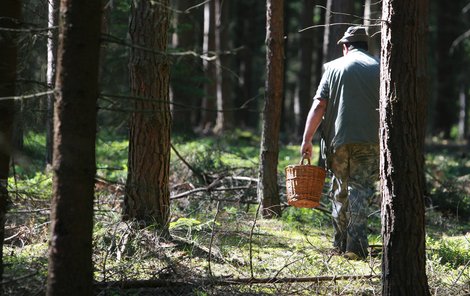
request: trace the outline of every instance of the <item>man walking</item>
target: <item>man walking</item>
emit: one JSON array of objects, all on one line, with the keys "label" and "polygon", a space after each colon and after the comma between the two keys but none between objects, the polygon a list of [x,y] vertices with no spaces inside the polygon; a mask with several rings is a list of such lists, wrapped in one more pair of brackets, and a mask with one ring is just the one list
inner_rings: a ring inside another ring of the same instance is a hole
[{"label": "man walking", "polygon": [[367,257],[368,253],[367,227],[368,199],[374,194],[376,182],[378,178],[378,157],[379,153],[378,138],[379,116],[378,110],[379,100],[380,71],[378,61],[368,53],[368,36],[364,27],[357,26],[348,28],[338,43],[342,46],[343,56],[324,65],[325,70],[313,100],[312,106],[307,117],[301,148],[302,155],[312,158],[312,139],[318,128],[322,123],[322,155],[326,160],[327,169],[332,172],[332,184],[330,194],[332,201],[332,209],[333,223],[335,232],[333,245],[336,251],[342,254],[347,258],[355,260]]}]

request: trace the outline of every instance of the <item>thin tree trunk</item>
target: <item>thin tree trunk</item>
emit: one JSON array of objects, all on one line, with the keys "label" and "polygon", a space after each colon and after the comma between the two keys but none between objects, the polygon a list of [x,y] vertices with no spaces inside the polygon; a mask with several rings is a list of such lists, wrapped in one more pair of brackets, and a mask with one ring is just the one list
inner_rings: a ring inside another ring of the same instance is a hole
[{"label": "thin tree trunk", "polygon": [[[198,125],[201,112],[197,109],[189,107],[192,106],[201,106],[202,95],[199,90],[201,82],[199,77],[203,77],[201,60],[193,56],[182,56],[175,60],[172,68],[176,75],[171,75],[171,97],[173,104],[171,107],[173,122],[173,132],[192,133],[193,127]],[[199,37],[202,32],[201,28],[203,19],[203,14],[200,9],[193,9],[188,12],[185,11],[189,8],[199,4],[199,0],[174,0],[174,5],[180,13],[176,13],[174,19],[176,28],[172,39],[173,45],[177,50],[184,51],[192,50],[197,52],[202,46],[202,41]]]},{"label": "thin tree trunk", "polygon": [[[14,117],[14,100],[1,100],[0,103],[0,247],[0,284],[3,280],[3,247],[5,219],[9,200],[8,191],[8,180],[10,163],[12,132]],[[16,34],[1,29],[0,34],[0,97],[15,96],[15,86],[17,67],[17,55]],[[0,5],[0,27],[5,28],[17,28],[20,21],[21,11],[21,5],[20,1],[9,0],[7,1],[2,1]],[[3,286],[0,285],[0,293],[3,293]]]},{"label": "thin tree trunk", "polygon": [[217,73],[218,80],[217,91],[217,110],[225,110],[222,112],[218,111],[216,119],[216,125],[214,129],[216,135],[233,128],[235,124],[234,113],[233,108],[234,106],[232,94],[232,76],[230,71],[231,65],[231,53],[228,53],[230,36],[229,32],[230,26],[229,12],[230,2],[222,0],[215,0],[216,6],[215,10],[216,20],[216,46],[218,54]]},{"label": "thin tree trunk", "polygon": [[[235,29],[239,46],[243,46],[243,49],[236,55],[239,59],[238,69],[239,75],[239,94],[236,100],[236,105],[246,105],[245,109],[236,112],[237,126],[245,126],[257,128],[259,124],[258,100],[253,100],[258,93],[256,87],[259,77],[256,75],[257,69],[254,65],[257,45],[257,36],[261,30],[257,29],[258,23],[253,21],[257,19],[262,5],[264,10],[264,2],[258,0],[254,1],[236,1],[238,20],[238,24]],[[246,38],[246,36],[254,36],[250,38]]]},{"label": "thin tree trunk", "polygon": [[60,9],[61,19],[59,37],[56,88],[56,100],[54,116],[53,181],[53,197],[51,207],[51,228],[47,288],[47,295],[93,295],[92,236],[93,222],[94,181],[96,168],[95,159],[96,124],[96,108],[99,91],[98,81],[99,69],[101,6],[100,1],[62,0]]},{"label": "thin tree trunk", "polygon": [[369,44],[369,52],[376,57],[380,57],[380,45],[381,39],[380,32],[381,24],[380,20],[381,12],[381,2],[372,0],[365,0],[364,9],[364,25],[366,28],[367,32],[370,37]]},{"label": "thin tree trunk", "polygon": [[[48,27],[51,28],[48,32],[47,47],[47,85],[49,90],[53,90],[55,87],[56,65],[57,53],[57,45],[58,29],[51,29],[58,25],[58,16],[59,0],[48,0]],[[48,94],[47,99],[46,131],[46,165],[52,165],[53,159],[53,123],[54,101],[54,94]]]},{"label": "thin tree trunk", "polygon": [[383,295],[430,295],[425,268],[425,211],[424,196],[425,190],[424,167],[424,145],[427,90],[427,77],[426,64],[427,48],[426,44],[428,0],[384,0],[383,7],[384,24],[382,28],[381,91],[380,111],[381,177],[381,184],[383,200],[382,207],[382,226],[383,248],[382,277]]},{"label": "thin tree trunk", "polygon": [[340,46],[337,46],[337,42],[343,35],[345,31],[353,22],[355,18],[354,16],[354,1],[346,0],[327,0],[326,19],[325,17],[326,24],[324,32],[323,54],[324,58],[324,62],[328,62],[341,56],[342,54]]},{"label": "thin tree trunk", "polygon": [[[437,44],[436,52],[437,74],[437,93],[433,116],[434,124],[433,131],[448,139],[451,135],[451,127],[458,123],[458,100],[459,94],[458,75],[460,74],[461,64],[454,61],[463,59],[457,55],[451,55],[451,45],[460,34],[463,25],[462,18],[458,16],[461,14],[461,0],[452,1],[452,5],[446,1],[437,1]],[[469,71],[467,69],[462,71]]]},{"label": "thin tree trunk", "polygon": [[145,224],[156,224],[162,234],[166,235],[168,231],[169,207],[169,177],[171,118],[169,95],[169,61],[165,52],[167,48],[169,21],[169,0],[162,0],[157,3],[149,0],[133,1],[131,21],[129,29],[132,43],[139,47],[143,47],[149,50],[132,48],[130,60],[131,95],[148,98],[149,100],[135,102],[135,110],[140,110],[133,113],[130,124],[128,171],[123,213],[123,219],[134,219]]},{"label": "thin tree trunk", "polygon": [[[311,105],[313,96],[311,92],[312,76],[312,63],[313,57],[314,35],[314,30],[310,29],[300,33],[300,52],[299,50],[300,65],[298,89],[298,94],[295,99],[294,109],[295,117],[295,123],[297,136],[302,135],[310,105]],[[301,24],[301,28],[306,28],[313,25],[313,12],[315,4],[315,1],[309,0],[302,0]]]},{"label": "thin tree trunk", "polygon": [[206,79],[204,88],[205,92],[202,102],[202,107],[200,127],[205,134],[214,127],[216,115],[215,115],[217,92],[217,73],[215,59],[216,61],[215,52],[216,48],[215,39],[215,33],[216,29],[215,22],[215,0],[209,0],[204,7],[204,31],[203,52],[210,58],[203,61],[204,73]]},{"label": "thin tree trunk", "polygon": [[468,128],[467,124],[468,120],[468,99],[467,92],[468,90],[463,83],[460,87],[459,94],[459,115],[458,134],[458,138],[459,140],[463,140],[465,139],[468,132]]},{"label": "thin tree trunk", "polygon": [[283,94],[284,56],[284,27],[283,20],[284,16],[283,7],[284,9],[283,0],[267,0],[266,23],[267,34],[266,39],[267,44],[266,63],[267,63],[266,70],[267,75],[265,89],[265,103],[263,111],[262,134],[260,149],[259,181],[257,190],[259,199],[262,204],[262,215],[267,218],[281,215],[280,201],[277,174],[277,168],[279,152],[279,139],[281,110]]}]

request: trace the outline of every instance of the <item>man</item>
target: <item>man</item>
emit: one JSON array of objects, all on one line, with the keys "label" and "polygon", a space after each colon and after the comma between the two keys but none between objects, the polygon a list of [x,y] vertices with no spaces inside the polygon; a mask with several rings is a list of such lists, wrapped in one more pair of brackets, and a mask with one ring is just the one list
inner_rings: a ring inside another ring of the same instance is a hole
[{"label": "man", "polygon": [[356,260],[366,258],[368,254],[367,228],[368,200],[374,193],[376,182],[378,178],[378,137],[379,115],[378,111],[379,99],[379,78],[380,74],[378,61],[367,53],[368,47],[368,37],[364,27],[355,26],[348,28],[338,43],[342,46],[343,56],[324,65],[325,70],[313,100],[312,106],[307,117],[301,148],[302,155],[312,158],[312,138],[322,122],[322,155],[326,160],[327,169],[332,173],[332,184],[330,194],[332,201],[332,209],[333,223],[335,232],[333,245],[335,250],[349,259]]}]

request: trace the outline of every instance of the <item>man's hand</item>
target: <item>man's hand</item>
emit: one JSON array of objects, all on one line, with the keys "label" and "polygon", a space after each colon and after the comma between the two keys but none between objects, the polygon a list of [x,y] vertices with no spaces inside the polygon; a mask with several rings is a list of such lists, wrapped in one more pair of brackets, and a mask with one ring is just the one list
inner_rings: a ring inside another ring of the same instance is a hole
[{"label": "man's hand", "polygon": [[307,157],[311,159],[313,155],[313,146],[311,142],[302,142],[300,154],[301,152],[301,155]]}]

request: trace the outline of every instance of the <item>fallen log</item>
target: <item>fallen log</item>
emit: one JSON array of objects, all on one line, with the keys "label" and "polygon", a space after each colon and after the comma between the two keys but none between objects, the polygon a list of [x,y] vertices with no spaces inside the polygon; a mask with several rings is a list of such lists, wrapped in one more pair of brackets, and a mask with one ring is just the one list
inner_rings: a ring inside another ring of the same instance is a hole
[{"label": "fallen log", "polygon": [[166,287],[189,286],[217,286],[240,285],[265,284],[296,283],[300,283],[329,281],[350,280],[362,280],[367,279],[380,278],[380,275],[371,275],[344,275],[308,277],[266,278],[217,278],[195,279],[189,279],[185,281],[181,280],[154,279],[148,280],[129,280],[117,281],[99,282],[95,283],[95,287],[101,290],[108,288],[132,289],[143,288],[159,288]]}]

